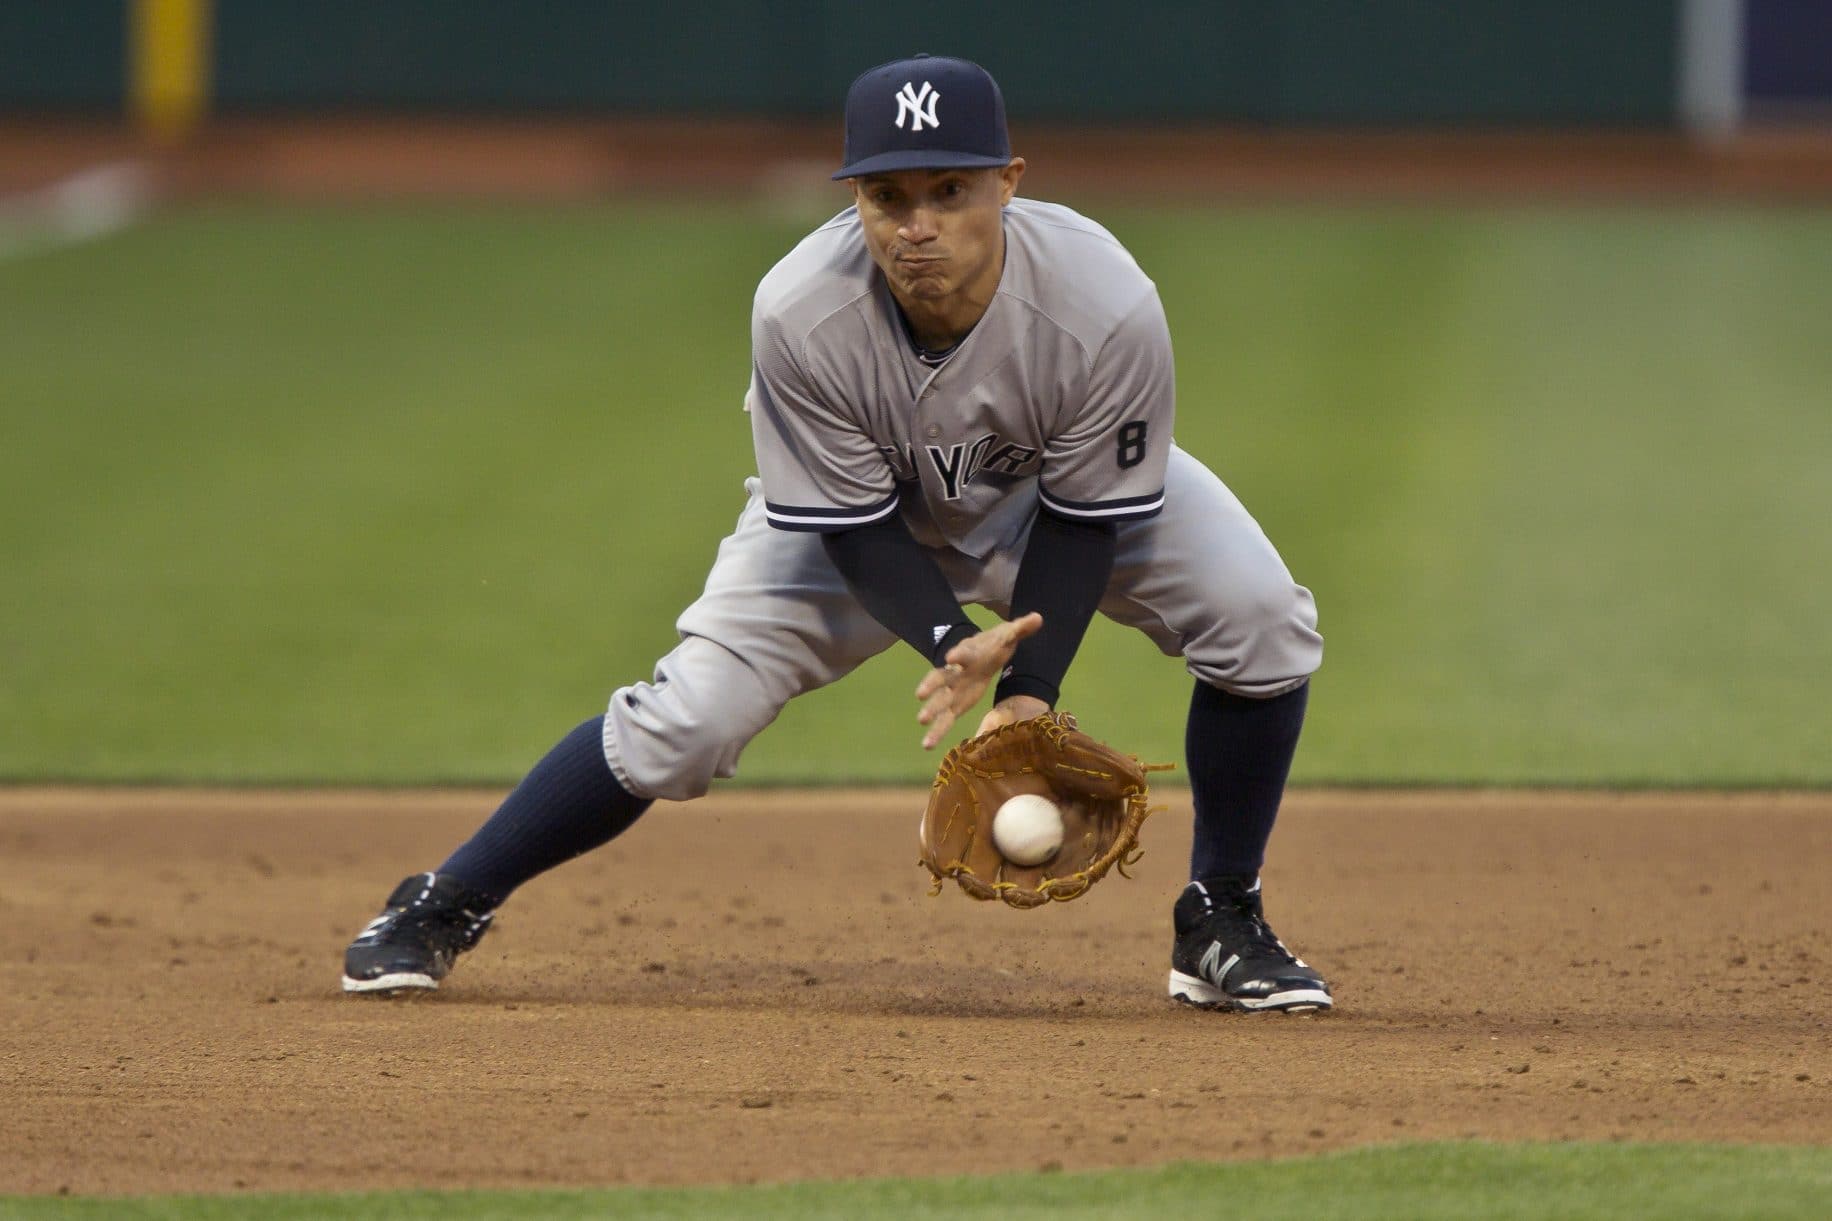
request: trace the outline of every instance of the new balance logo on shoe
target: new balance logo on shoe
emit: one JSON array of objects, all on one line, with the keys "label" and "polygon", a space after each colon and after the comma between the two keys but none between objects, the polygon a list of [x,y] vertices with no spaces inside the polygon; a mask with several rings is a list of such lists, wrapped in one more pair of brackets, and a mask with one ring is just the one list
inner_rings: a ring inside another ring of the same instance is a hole
[{"label": "new balance logo on shoe", "polygon": [[1219,962],[1224,949],[1219,941],[1213,941],[1198,963],[1198,973],[1218,985],[1222,984],[1229,971],[1241,960],[1237,953],[1230,955],[1225,962]]}]

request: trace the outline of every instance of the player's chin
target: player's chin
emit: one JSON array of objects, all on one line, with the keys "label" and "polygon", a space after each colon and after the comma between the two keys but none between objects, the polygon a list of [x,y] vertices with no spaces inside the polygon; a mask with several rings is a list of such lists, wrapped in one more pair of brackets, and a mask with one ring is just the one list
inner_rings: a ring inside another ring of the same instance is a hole
[{"label": "player's chin", "polygon": [[912,276],[906,276],[903,281],[905,294],[910,297],[918,299],[929,300],[944,298],[952,291],[952,287],[946,277],[936,273],[919,273]]},{"label": "player's chin", "polygon": [[944,296],[951,288],[950,278],[939,260],[929,260],[910,262],[899,260],[896,265],[897,278],[906,293],[924,296]]}]

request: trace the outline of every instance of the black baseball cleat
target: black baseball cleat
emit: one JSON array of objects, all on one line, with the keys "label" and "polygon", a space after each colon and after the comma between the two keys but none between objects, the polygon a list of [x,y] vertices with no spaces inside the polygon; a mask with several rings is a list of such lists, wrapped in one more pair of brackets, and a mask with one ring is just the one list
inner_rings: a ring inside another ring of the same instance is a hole
[{"label": "black baseball cleat", "polygon": [[1313,1012],[1332,1008],[1330,989],[1319,973],[1289,952],[1265,921],[1258,878],[1233,876],[1191,881],[1180,895],[1174,909],[1175,938],[1168,990],[1172,999],[1200,1007],[1255,1011]]},{"label": "black baseball cleat", "polygon": [[494,904],[487,897],[469,890],[451,877],[428,872],[405,878],[389,897],[382,913],[367,925],[346,950],[343,991],[356,993],[391,992],[406,989],[436,989],[458,955],[473,948],[491,926]]}]

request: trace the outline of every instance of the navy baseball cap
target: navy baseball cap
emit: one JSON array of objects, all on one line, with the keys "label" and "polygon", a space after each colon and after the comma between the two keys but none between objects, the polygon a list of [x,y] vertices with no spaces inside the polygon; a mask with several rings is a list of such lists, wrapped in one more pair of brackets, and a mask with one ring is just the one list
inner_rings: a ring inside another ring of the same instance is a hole
[{"label": "navy baseball cap", "polygon": [[965,59],[923,55],[879,65],[858,76],[849,88],[845,109],[844,167],[831,176],[837,180],[896,170],[999,167],[1012,161],[1003,99],[997,83],[985,69]]}]

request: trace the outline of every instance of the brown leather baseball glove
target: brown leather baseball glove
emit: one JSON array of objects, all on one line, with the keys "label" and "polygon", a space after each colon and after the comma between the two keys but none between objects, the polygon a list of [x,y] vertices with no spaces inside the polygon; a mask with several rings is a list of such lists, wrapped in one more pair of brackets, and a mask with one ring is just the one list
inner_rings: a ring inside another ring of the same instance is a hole
[{"label": "brown leather baseball glove", "polygon": [[[1078,898],[1115,866],[1122,873],[1138,856],[1137,836],[1149,811],[1146,773],[1169,765],[1145,765],[1079,732],[1071,714],[1054,712],[998,728],[955,746],[941,761],[920,830],[921,863],[936,879],[930,894],[939,894],[946,879],[953,878],[969,896],[983,900],[998,898],[1019,909]],[[1003,858],[992,840],[992,817],[1007,799],[1023,793],[1044,795],[1061,807],[1064,826],[1063,844],[1054,856],[1038,865],[1023,867]]]}]

